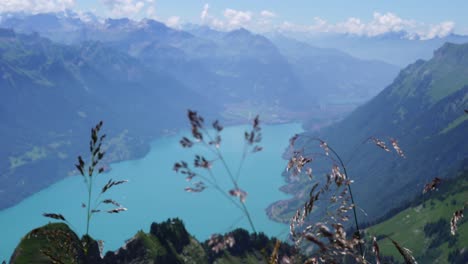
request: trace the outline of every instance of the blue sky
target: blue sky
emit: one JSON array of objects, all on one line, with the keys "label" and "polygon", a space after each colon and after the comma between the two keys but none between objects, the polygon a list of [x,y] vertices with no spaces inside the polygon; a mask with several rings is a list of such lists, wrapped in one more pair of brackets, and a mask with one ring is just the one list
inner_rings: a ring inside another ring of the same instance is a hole
[{"label": "blue sky", "polygon": [[453,32],[464,34],[468,34],[468,0],[437,1],[433,0],[303,0],[151,0],[0,0],[0,11],[29,11],[33,12],[58,11],[66,8],[81,12],[91,11],[102,17],[129,17],[134,19],[151,18],[165,22],[171,26],[177,27],[184,23],[206,24],[216,28],[227,30],[242,26],[255,31],[266,31],[279,28],[291,30],[326,32],[343,32],[359,34],[377,35],[383,32],[405,30],[428,37],[446,34]]}]

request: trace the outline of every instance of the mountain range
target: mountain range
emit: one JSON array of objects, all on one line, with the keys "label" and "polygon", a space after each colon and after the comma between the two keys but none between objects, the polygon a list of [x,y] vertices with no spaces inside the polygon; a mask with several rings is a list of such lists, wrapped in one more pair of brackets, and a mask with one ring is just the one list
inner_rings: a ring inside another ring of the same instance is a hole
[{"label": "mountain range", "polygon": [[183,116],[187,108],[196,108],[203,111],[216,113],[220,107],[216,102],[208,102],[169,75],[147,67],[134,58],[126,54],[112,49],[97,42],[85,42],[76,46],[68,46],[54,43],[37,35],[18,35],[10,30],[0,30],[0,67],[2,75],[0,82],[2,96],[0,100],[0,117],[2,121],[0,156],[3,180],[0,207],[10,206],[36,191],[49,185],[55,181],[73,173],[73,168],[65,164],[73,164],[77,154],[86,150],[86,146],[80,146],[79,142],[85,142],[89,127],[104,119],[116,136],[110,140],[109,159],[115,161],[135,158],[147,152],[149,140],[171,129],[182,126],[182,122],[175,116]]},{"label": "mountain range", "polygon": [[[155,20],[145,20],[82,18],[71,12],[42,14],[3,14],[0,23],[0,45],[1,93],[0,115],[2,119],[0,160],[2,187],[0,194],[0,208],[11,206],[28,196],[64,177],[73,173],[74,158],[85,150],[77,142],[86,142],[87,128],[103,119],[115,136],[109,149],[108,162],[142,157],[149,148],[149,142],[157,136],[182,127],[180,120],[187,108],[195,109],[224,119],[228,123],[245,122],[252,113],[260,113],[266,122],[281,122],[310,119],[312,115],[320,117],[314,124],[327,122],[340,118],[356,106],[379,92],[396,74],[398,67],[382,62],[360,60],[335,50],[319,49],[299,42],[289,46],[281,44],[293,40],[273,41],[264,36],[240,29],[229,32],[220,32],[201,27],[193,27],[187,31],[173,29]],[[297,51],[303,49],[302,44],[307,46],[307,57],[297,61]],[[337,101],[338,94],[352,98],[347,101]]]},{"label": "mountain range", "polygon": [[[282,34],[292,38],[298,39],[311,45],[318,47],[334,48],[345,52],[358,58],[365,59],[381,60],[394,65],[405,67],[410,64],[419,59],[430,59],[432,55],[433,51],[437,49],[447,42],[459,44],[468,42],[468,36],[455,34],[450,34],[444,37],[437,37],[429,39],[425,39],[408,37],[410,34],[404,31],[391,32],[375,36],[367,36],[363,35],[330,33],[322,34],[311,34],[303,33],[299,34],[291,32],[282,32]],[[279,33],[271,33],[273,36]]]},{"label": "mountain range", "polygon": [[[364,95],[358,99],[361,103],[375,95],[396,75],[398,67],[382,62],[361,60],[348,56],[338,51],[332,52],[328,50],[311,47],[307,49],[314,49],[314,57],[309,53],[306,61],[300,61],[301,65],[294,65],[295,56],[289,56],[295,51],[301,51],[300,47],[291,47],[286,51],[264,36],[252,33],[242,28],[228,32],[217,31],[204,26],[191,26],[185,30],[175,30],[155,20],[147,19],[136,21],[125,18],[100,20],[96,18],[86,21],[81,20],[77,15],[70,11],[63,13],[38,14],[34,15],[12,14],[1,20],[0,27],[11,28],[22,33],[30,33],[35,32],[54,41],[66,44],[74,44],[86,41],[100,41],[145,62],[149,67],[163,69],[188,86],[202,94],[210,94],[210,98],[215,98],[224,102],[233,103],[245,102],[247,97],[263,105],[291,108],[307,104],[300,100],[305,95],[309,97],[307,105],[328,102],[322,95],[337,93],[336,89],[346,89],[350,95],[355,91]],[[308,68],[311,72],[298,71],[296,66]],[[314,86],[303,82],[315,77]],[[365,74],[374,78],[360,78]],[[321,66],[328,59],[327,66]],[[352,68],[348,65],[360,65]]]},{"label": "mountain range", "polygon": [[[398,34],[374,38],[338,35],[330,37],[327,41],[334,44],[325,46],[325,39],[303,38],[299,40],[280,34],[261,35],[242,29],[224,32],[193,25],[178,31],[154,20],[101,19],[88,15],[86,20],[71,12],[54,14],[7,14],[0,22],[0,121],[0,169],[0,209],[14,205],[26,197],[75,172],[68,164],[74,164],[77,154],[87,151],[80,143],[85,142],[91,126],[102,119],[115,136],[108,140],[106,163],[140,157],[148,151],[150,141],[156,137],[182,128],[181,117],[189,107],[227,120],[229,124],[244,122],[248,116],[244,113],[262,112],[270,123],[303,120],[306,131],[295,141],[307,152],[306,137],[321,138],[338,153],[346,165],[361,223],[371,223],[388,215],[389,210],[400,211],[404,205],[421,193],[425,185],[436,177],[456,187],[453,191],[445,190],[439,196],[418,204],[365,231],[379,236],[394,235],[407,240],[407,234],[395,233],[395,224],[408,223],[408,216],[415,218],[414,212],[441,218],[443,222],[427,221],[413,223],[423,243],[415,243],[417,257],[423,260],[436,258],[461,260],[466,255],[458,248],[466,239],[466,222],[460,223],[461,236],[442,243],[436,242],[439,235],[446,239],[445,233],[432,230],[434,226],[447,225],[446,212],[439,208],[454,208],[464,202],[468,164],[468,113],[468,44],[442,43],[448,40],[467,42],[464,36],[451,36],[426,41],[405,39]],[[170,220],[162,224],[153,224],[150,233],[138,232],[120,251],[107,253],[101,260],[107,263],[124,263],[130,259],[137,263],[144,263],[151,259],[163,262],[213,262],[216,258],[227,263],[242,261],[256,263],[262,259],[262,249],[270,254],[274,242],[265,236],[238,230],[233,232],[241,247],[248,246],[247,251],[235,247],[218,255],[209,250],[208,242],[200,243],[190,236],[179,220]],[[303,204],[314,182],[305,178],[285,178],[288,185],[281,189],[295,197],[274,203],[267,209],[272,219],[287,222],[298,206]],[[82,242],[65,224],[50,224],[33,231],[22,240],[12,259],[18,261],[44,252],[42,234],[65,234],[75,246]],[[403,152],[385,151],[384,141],[390,149],[393,141]],[[93,242],[94,252],[87,255],[98,257],[97,244]],[[84,257],[77,246],[73,258]],[[400,67],[411,60],[411,64],[402,69],[394,79]],[[326,120],[332,120],[333,124],[324,127]],[[435,49],[430,60],[427,53]],[[435,249],[426,255],[425,249]],[[317,172],[313,179],[321,178]],[[291,251],[286,245],[282,250]]]},{"label": "mountain range", "polygon": [[[355,182],[352,186],[356,204],[366,213],[359,216],[364,221],[370,221],[381,216],[391,209],[422,192],[424,185],[436,177],[442,178],[451,177],[458,171],[466,169],[468,165],[468,140],[467,136],[468,126],[466,110],[468,106],[468,44],[452,44],[448,43],[434,52],[433,58],[427,61],[419,60],[402,70],[393,82],[374,98],[354,111],[342,121],[313,133],[307,132],[303,135],[322,138],[339,153],[348,168],[349,177]],[[279,207],[290,208],[305,199],[298,194],[305,193],[311,184],[309,179],[303,179],[297,182],[291,182],[285,190],[297,197],[286,202],[289,206],[284,206],[285,201],[279,202],[270,208],[270,212],[277,211]],[[404,159],[395,153],[382,150],[372,143],[374,138],[387,142],[388,148],[392,148],[391,139],[396,140],[404,153]],[[286,209],[282,212],[286,220],[290,212]],[[311,145],[303,145],[307,149]]]}]

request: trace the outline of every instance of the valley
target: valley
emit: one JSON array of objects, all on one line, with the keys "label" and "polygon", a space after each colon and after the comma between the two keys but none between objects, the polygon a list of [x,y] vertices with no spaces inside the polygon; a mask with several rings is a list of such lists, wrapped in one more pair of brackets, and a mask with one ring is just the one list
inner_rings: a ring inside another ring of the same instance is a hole
[{"label": "valley", "polygon": [[[160,16],[170,2],[156,1],[53,1],[45,7],[31,0],[0,3],[0,215],[1,223],[0,259],[13,263],[135,263],[260,263],[277,264],[300,263],[467,263],[468,224],[463,216],[467,207],[468,131],[468,40],[465,17],[458,10],[436,15],[440,21],[426,15],[427,22],[398,16],[390,11],[399,5],[381,7],[389,12],[365,9],[372,19],[360,20],[359,8],[368,4],[327,3],[328,9],[298,8],[294,14],[308,10],[307,19],[316,24],[303,25],[291,22],[291,6],[280,3],[257,4],[240,1],[234,5],[249,7],[249,11],[207,2],[198,17],[177,12],[192,9],[194,3],[177,6],[170,17]],[[421,5],[430,15],[436,3]],[[283,6],[277,10],[258,9],[263,5]],[[417,14],[419,9],[406,8],[404,14]],[[328,15],[329,21],[313,14]]]}]

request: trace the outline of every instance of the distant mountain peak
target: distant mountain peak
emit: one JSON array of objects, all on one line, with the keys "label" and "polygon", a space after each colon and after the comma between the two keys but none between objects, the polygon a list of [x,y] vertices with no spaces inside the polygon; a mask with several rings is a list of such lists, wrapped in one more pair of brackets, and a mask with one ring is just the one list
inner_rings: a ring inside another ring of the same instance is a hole
[{"label": "distant mountain peak", "polygon": [[251,32],[246,29],[242,27],[241,28],[230,31],[228,34],[229,35],[241,37],[241,36],[243,37],[247,36],[249,37],[253,35]]},{"label": "distant mountain peak", "polygon": [[257,45],[263,45],[268,46],[275,49],[274,45],[269,39],[262,35],[254,33],[244,28],[238,28],[240,29],[233,30],[227,33],[224,37],[225,40],[244,41],[248,40],[250,41],[255,40]]},{"label": "distant mountain peak", "polygon": [[426,102],[431,105],[436,103],[453,94],[468,85],[468,79],[465,77],[468,66],[468,43],[462,44],[446,43],[434,51],[433,57],[429,60],[419,60],[405,68],[397,78],[396,85],[388,86],[390,94],[400,99],[400,101],[413,100],[410,98],[420,98],[420,100],[427,99]]},{"label": "distant mountain peak", "polygon": [[155,33],[163,32],[176,31],[175,29],[170,28],[165,24],[161,22],[151,19],[146,19],[146,18],[137,23],[137,28],[143,29],[146,31],[152,32]]},{"label": "distant mountain peak", "polygon": [[468,56],[464,55],[467,54],[468,50],[468,43],[462,44],[458,44],[449,42],[445,42],[441,47],[434,51],[434,58],[438,59],[439,58],[444,58],[453,57],[459,59],[459,60],[468,59]]},{"label": "distant mountain peak", "polygon": [[107,18],[104,23],[106,28],[119,28],[127,26],[131,23],[131,20],[127,18],[118,18],[120,19]]},{"label": "distant mountain peak", "polygon": [[153,19],[144,18],[144,19],[140,21],[139,25],[141,26],[148,27],[162,27],[167,28],[167,26],[163,23]]}]

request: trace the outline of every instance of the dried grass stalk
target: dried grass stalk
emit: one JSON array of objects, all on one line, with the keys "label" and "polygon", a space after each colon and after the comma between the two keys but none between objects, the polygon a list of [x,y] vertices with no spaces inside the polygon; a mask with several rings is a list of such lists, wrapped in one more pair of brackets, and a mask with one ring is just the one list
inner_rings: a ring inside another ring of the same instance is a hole
[{"label": "dried grass stalk", "polygon": [[404,247],[399,244],[394,240],[390,238],[389,238],[392,242],[393,244],[399,252],[400,254],[404,259],[406,264],[417,264],[416,260],[415,259],[412,255],[412,253],[410,249]]},{"label": "dried grass stalk", "polygon": [[49,218],[55,219],[57,220],[66,221],[66,220],[63,215],[54,213],[43,213],[43,216]]},{"label": "dried grass stalk", "polygon": [[464,216],[463,214],[466,206],[461,209],[454,212],[450,221],[450,227],[452,236],[453,235],[455,235],[458,229],[458,223]]},{"label": "dried grass stalk", "polygon": [[375,254],[376,264],[380,264],[381,262],[380,256],[380,252],[379,245],[378,245],[376,237],[373,237],[372,250],[373,253]]},{"label": "dried grass stalk", "polygon": [[425,185],[423,190],[423,194],[427,193],[427,192],[436,190],[441,183],[443,181],[440,178],[436,177],[435,177],[431,182]]}]

